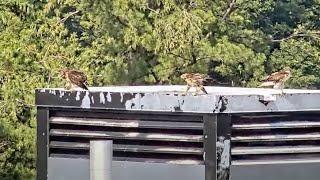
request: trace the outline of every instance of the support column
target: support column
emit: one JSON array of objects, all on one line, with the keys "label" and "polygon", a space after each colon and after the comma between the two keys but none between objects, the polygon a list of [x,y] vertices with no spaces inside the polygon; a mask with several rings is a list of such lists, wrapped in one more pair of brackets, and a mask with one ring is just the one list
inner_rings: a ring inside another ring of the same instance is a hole
[{"label": "support column", "polygon": [[112,156],[113,158],[113,141],[111,140],[98,140],[94,141],[90,141],[90,180],[111,180]]}]

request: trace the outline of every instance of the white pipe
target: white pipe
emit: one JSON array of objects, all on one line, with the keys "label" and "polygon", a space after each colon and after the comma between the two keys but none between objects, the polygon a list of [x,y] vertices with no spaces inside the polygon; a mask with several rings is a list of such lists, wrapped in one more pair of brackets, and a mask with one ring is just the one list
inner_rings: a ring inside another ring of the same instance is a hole
[{"label": "white pipe", "polygon": [[111,180],[112,156],[113,158],[113,149],[112,144],[113,146],[113,141],[111,140],[97,140],[95,141],[90,141],[90,180]]}]

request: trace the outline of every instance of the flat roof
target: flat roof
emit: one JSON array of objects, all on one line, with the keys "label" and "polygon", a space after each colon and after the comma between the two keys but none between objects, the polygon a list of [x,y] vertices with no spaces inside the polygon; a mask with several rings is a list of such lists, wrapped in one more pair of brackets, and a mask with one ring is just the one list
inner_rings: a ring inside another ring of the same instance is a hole
[{"label": "flat roof", "polygon": [[[89,92],[107,92],[140,93],[153,93],[151,92],[158,93],[184,93],[186,89],[186,86],[178,85],[166,85],[164,86],[159,85],[155,86],[119,86],[97,87],[89,87]],[[281,94],[281,90],[277,89],[265,88],[253,88],[231,87],[209,86],[205,86],[206,91],[210,94],[215,95],[248,95],[277,94]],[[301,93],[320,93],[320,90],[293,89],[283,89],[284,93],[292,94]],[[51,90],[64,91],[64,88],[42,88],[42,90]],[[196,90],[192,88],[188,92],[193,92]],[[75,90],[81,90],[80,88]]]},{"label": "flat roof", "polygon": [[181,112],[206,113],[234,113],[257,112],[273,112],[296,111],[320,111],[320,90],[284,89],[284,94],[279,90],[275,89],[257,88],[224,87],[212,86],[206,86],[205,88],[208,94],[201,93],[193,97],[194,88],[191,89],[188,94],[184,95],[186,86],[176,85],[168,85],[166,86],[121,86],[99,87],[89,87],[89,91],[78,89],[74,91],[68,91],[61,88],[45,88],[36,90],[36,105],[39,107],[52,107],[75,108],[98,109],[132,110],[141,111],[158,111]]}]

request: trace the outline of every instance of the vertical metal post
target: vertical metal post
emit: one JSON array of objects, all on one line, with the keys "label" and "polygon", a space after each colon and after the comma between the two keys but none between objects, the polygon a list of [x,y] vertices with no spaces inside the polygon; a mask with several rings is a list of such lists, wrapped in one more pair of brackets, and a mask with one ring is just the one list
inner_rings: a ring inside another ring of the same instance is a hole
[{"label": "vertical metal post", "polygon": [[39,108],[37,110],[37,152],[36,171],[37,169],[36,176],[36,180],[47,180],[48,164],[48,155],[49,157],[48,150],[48,142],[49,116],[49,109]]},{"label": "vertical metal post", "polygon": [[230,178],[230,174],[231,154],[231,126],[232,128],[231,118],[232,118],[230,114],[218,114],[217,117],[217,157],[217,180],[229,180]]},{"label": "vertical metal post", "polygon": [[203,116],[204,126],[204,153],[205,173],[205,180],[217,180],[216,171],[217,170],[216,165],[216,151],[217,127],[217,115],[213,114],[215,115],[205,115]]},{"label": "vertical metal post", "polygon": [[112,156],[113,158],[113,149],[112,144],[113,146],[113,141],[111,140],[97,140],[95,141],[90,141],[90,180],[111,180]]}]

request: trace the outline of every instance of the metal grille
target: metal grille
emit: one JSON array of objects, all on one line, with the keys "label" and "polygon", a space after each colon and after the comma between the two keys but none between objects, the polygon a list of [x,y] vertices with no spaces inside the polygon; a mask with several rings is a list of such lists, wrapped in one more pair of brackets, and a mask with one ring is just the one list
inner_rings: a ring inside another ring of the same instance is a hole
[{"label": "metal grille", "polygon": [[320,161],[320,114],[314,113],[289,113],[287,114],[254,115],[248,115],[234,116],[232,119],[232,151],[231,149],[232,157],[232,164],[248,164],[271,163],[294,162],[301,162]]},{"label": "metal grille", "polygon": [[114,143],[114,159],[122,161],[162,162],[164,163],[187,164],[203,164],[203,121],[201,116],[179,114],[175,115],[150,113],[146,114],[142,113],[108,112],[110,113],[88,112],[55,112],[50,116],[49,129],[49,153],[51,157],[64,157],[85,158],[89,158],[89,141],[95,139],[112,139]]}]

